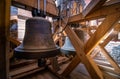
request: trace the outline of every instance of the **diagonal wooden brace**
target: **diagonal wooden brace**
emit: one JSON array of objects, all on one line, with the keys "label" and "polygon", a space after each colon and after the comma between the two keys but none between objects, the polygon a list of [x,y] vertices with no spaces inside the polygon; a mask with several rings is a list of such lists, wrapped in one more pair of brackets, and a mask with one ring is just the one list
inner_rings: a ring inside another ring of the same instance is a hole
[{"label": "diagonal wooden brace", "polygon": [[[93,35],[88,41],[85,45],[85,52],[88,56],[94,48],[99,44],[102,39],[103,41],[103,39],[108,32],[112,29],[114,25],[120,18],[120,12],[110,15],[108,15],[101,25],[100,25],[96,31]],[[77,57],[79,56],[76,56],[65,70],[62,74],[65,76],[66,76],[71,73],[72,70],[81,62],[79,58]],[[73,40],[71,40],[71,42],[76,40],[73,39],[77,39],[76,38],[72,38]],[[71,34],[70,36],[72,36]],[[75,62],[77,63],[74,63]],[[72,68],[69,68],[70,67]]]},{"label": "diagonal wooden brace", "polygon": [[[117,23],[114,28],[114,31],[105,39],[103,43],[98,45],[98,46],[102,52],[103,54],[114,68],[117,73],[120,73],[120,67],[119,66],[115,61],[110,55],[111,54],[108,54],[107,50],[104,48],[114,37],[115,36],[117,35],[120,29],[120,24],[118,23]],[[91,33],[88,34],[91,36],[94,34],[91,35]],[[99,51],[99,50],[98,49],[98,51]]]},{"label": "diagonal wooden brace", "polygon": [[85,66],[92,78],[93,79],[97,79],[95,78],[99,79],[103,79],[102,73],[101,72],[97,66],[93,61],[92,59],[89,60],[84,51],[84,46],[83,42],[79,39],[73,30],[68,26],[67,26],[65,31],[70,39],[73,45],[76,50],[77,56],[79,57],[79,61],[80,59],[81,61]]}]

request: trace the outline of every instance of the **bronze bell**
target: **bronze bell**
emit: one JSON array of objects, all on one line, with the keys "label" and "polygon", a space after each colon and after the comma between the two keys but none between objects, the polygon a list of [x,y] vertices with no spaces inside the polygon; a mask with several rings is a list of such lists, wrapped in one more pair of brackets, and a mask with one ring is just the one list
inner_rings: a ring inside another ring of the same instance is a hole
[{"label": "bronze bell", "polygon": [[15,48],[15,56],[18,58],[33,59],[38,59],[44,57],[50,57],[55,56],[60,53],[60,51],[58,47],[56,47],[52,38],[51,25],[51,23],[47,20],[41,17],[32,17],[34,18],[30,18],[26,20],[26,25],[25,34],[22,44]]},{"label": "bronze bell", "polygon": [[72,44],[71,43],[70,39],[67,37],[65,39],[65,43],[64,44],[61,48],[61,52],[66,55],[68,56],[69,55],[75,55],[75,51],[76,52]]},{"label": "bronze bell", "polygon": [[[67,37],[65,39],[65,43],[64,44],[61,48],[61,52],[64,54],[68,56],[71,55],[75,56],[76,52],[76,51],[72,44],[71,43],[70,39]],[[75,29],[74,30],[74,31],[79,38],[84,42],[85,39],[84,36],[85,35],[83,31]]]}]

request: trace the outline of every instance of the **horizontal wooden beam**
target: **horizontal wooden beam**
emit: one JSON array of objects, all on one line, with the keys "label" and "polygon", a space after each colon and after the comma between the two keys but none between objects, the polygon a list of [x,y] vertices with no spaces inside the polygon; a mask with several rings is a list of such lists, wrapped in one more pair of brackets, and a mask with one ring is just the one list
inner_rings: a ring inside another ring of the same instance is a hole
[{"label": "horizontal wooden beam", "polygon": [[37,63],[31,63],[33,64],[29,64],[23,67],[13,70],[11,70],[9,74],[13,79],[17,79],[24,76],[34,73],[41,70],[44,70],[44,67],[38,67]]},{"label": "horizontal wooden beam", "polygon": [[[55,2],[52,0],[47,0],[46,6],[47,4],[46,8],[46,12],[51,15],[56,16],[58,16],[58,11],[56,7]],[[24,6],[24,5],[27,6],[34,8],[37,8],[37,3],[38,5],[37,0],[13,0],[13,5],[18,4],[19,5]],[[40,9],[43,10],[44,10],[44,0],[40,0]],[[17,5],[16,5],[16,6],[17,6]]]},{"label": "horizontal wooden beam", "polygon": [[11,37],[9,37],[8,40],[9,41],[16,45],[17,46],[21,44],[21,42],[16,39],[15,39]]},{"label": "horizontal wooden beam", "polygon": [[27,16],[17,15],[18,18],[21,19],[27,20],[27,19],[32,17]]},{"label": "horizontal wooden beam", "polygon": [[76,22],[80,22],[88,20],[96,19],[106,17],[106,15],[107,15],[118,12],[119,10],[120,12],[120,2],[110,5],[104,6],[97,10],[96,10],[92,13],[88,15],[88,16],[84,18],[82,14],[83,13],[73,16],[71,16],[68,21],[68,23]]}]

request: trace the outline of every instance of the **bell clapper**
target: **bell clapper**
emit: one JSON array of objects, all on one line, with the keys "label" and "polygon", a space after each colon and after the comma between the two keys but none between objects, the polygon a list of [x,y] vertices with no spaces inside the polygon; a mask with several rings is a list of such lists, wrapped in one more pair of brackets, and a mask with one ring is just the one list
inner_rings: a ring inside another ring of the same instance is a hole
[{"label": "bell clapper", "polygon": [[42,58],[38,59],[38,65],[39,67],[43,67],[46,66],[46,62],[45,58]]}]

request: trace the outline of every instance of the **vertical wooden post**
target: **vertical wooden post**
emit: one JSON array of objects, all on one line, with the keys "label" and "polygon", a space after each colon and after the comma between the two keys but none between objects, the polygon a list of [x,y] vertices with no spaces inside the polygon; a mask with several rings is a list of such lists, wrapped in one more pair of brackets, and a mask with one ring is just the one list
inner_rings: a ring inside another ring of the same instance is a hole
[{"label": "vertical wooden post", "polygon": [[1,9],[0,16],[0,79],[8,79],[8,74],[9,70],[8,72],[9,68],[9,58],[8,60],[7,54],[9,50],[7,49],[9,49],[7,39],[8,33],[9,31],[8,30],[9,26],[8,28],[10,21],[10,0],[1,0],[0,3],[0,11]]}]

